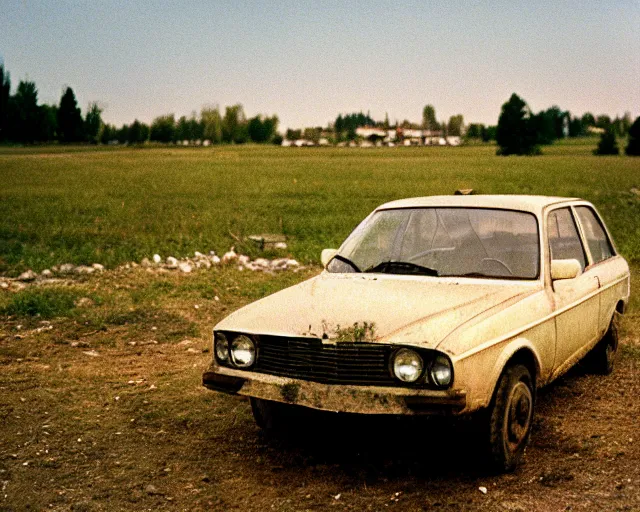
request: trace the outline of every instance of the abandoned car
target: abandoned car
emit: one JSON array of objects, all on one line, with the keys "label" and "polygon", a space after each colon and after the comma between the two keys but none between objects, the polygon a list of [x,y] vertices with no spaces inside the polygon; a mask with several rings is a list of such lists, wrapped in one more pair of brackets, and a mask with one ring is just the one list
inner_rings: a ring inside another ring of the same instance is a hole
[{"label": "abandoned car", "polygon": [[253,303],[231,314],[214,327],[213,365],[203,374],[203,384],[211,389],[248,396],[257,424],[266,429],[278,424],[292,407],[367,414],[475,414],[484,433],[489,459],[499,470],[512,470],[521,458],[530,434],[537,389],[561,375],[584,357],[596,372],[606,374],[612,370],[618,342],[618,321],[629,299],[630,268],[617,251],[597,210],[587,201],[557,197],[472,195],[424,197],[394,201],[378,207],[355,229],[338,250],[326,249],[321,253],[324,269],[318,276]]}]

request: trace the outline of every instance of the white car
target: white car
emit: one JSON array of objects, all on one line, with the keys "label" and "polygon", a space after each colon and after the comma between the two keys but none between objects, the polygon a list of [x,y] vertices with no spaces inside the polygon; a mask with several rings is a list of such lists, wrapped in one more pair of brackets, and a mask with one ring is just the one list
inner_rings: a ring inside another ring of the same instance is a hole
[{"label": "white car", "polygon": [[618,319],[629,301],[629,265],[618,253],[596,209],[587,201],[557,197],[488,196],[441,196],[399,200],[379,206],[353,232],[339,249],[322,252],[324,271],[316,277],[245,306],[214,327],[214,360],[203,376],[203,385],[215,390],[249,396],[256,422],[267,429],[286,418],[286,408],[299,407],[367,414],[477,414],[485,428],[491,462],[501,470],[512,470],[519,461],[529,438],[537,388],[546,385],[588,355],[593,369],[601,373],[611,372],[618,342]]}]

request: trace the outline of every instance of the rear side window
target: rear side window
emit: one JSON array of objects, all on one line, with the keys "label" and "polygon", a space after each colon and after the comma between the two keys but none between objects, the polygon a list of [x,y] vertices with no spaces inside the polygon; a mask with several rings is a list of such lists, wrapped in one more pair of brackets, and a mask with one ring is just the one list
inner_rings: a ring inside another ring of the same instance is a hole
[{"label": "rear side window", "polygon": [[578,217],[583,228],[586,240],[593,259],[593,263],[597,263],[613,256],[614,253],[612,245],[600,222],[591,208],[584,206],[578,206],[576,210]]},{"label": "rear side window", "polygon": [[551,212],[548,217],[547,224],[547,228],[550,250],[552,259],[575,259],[579,261],[584,271],[586,260],[584,250],[572,215],[569,208],[562,208]]}]

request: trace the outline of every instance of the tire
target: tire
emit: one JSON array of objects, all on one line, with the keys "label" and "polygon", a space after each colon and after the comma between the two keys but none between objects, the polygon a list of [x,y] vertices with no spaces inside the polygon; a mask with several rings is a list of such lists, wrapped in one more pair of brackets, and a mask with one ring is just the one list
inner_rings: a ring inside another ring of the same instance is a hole
[{"label": "tire", "polygon": [[526,366],[518,364],[506,367],[503,372],[498,383],[489,413],[489,450],[491,465],[498,472],[512,472],[521,460],[530,436],[535,402],[535,384],[530,372]]},{"label": "tire", "polygon": [[593,373],[604,375],[610,374],[613,370],[618,347],[619,335],[619,326],[621,314],[615,310],[608,329],[603,337],[587,356],[587,360],[589,368]]},{"label": "tire", "polygon": [[265,400],[252,397],[250,399],[252,413],[256,424],[263,430],[276,430],[281,422],[281,414],[277,403],[275,402]]}]

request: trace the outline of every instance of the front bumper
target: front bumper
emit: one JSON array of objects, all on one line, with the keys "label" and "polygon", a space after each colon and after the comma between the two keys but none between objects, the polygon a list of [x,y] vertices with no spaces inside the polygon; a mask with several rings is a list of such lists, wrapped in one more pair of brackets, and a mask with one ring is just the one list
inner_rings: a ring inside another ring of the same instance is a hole
[{"label": "front bumper", "polygon": [[466,408],[466,393],[462,390],[453,389],[443,390],[418,389],[402,387],[362,386],[326,384],[247,371],[236,370],[212,365],[203,375],[203,385],[209,389],[272,401],[293,404],[326,411],[368,414],[395,414],[404,415],[427,414],[458,414]]}]

